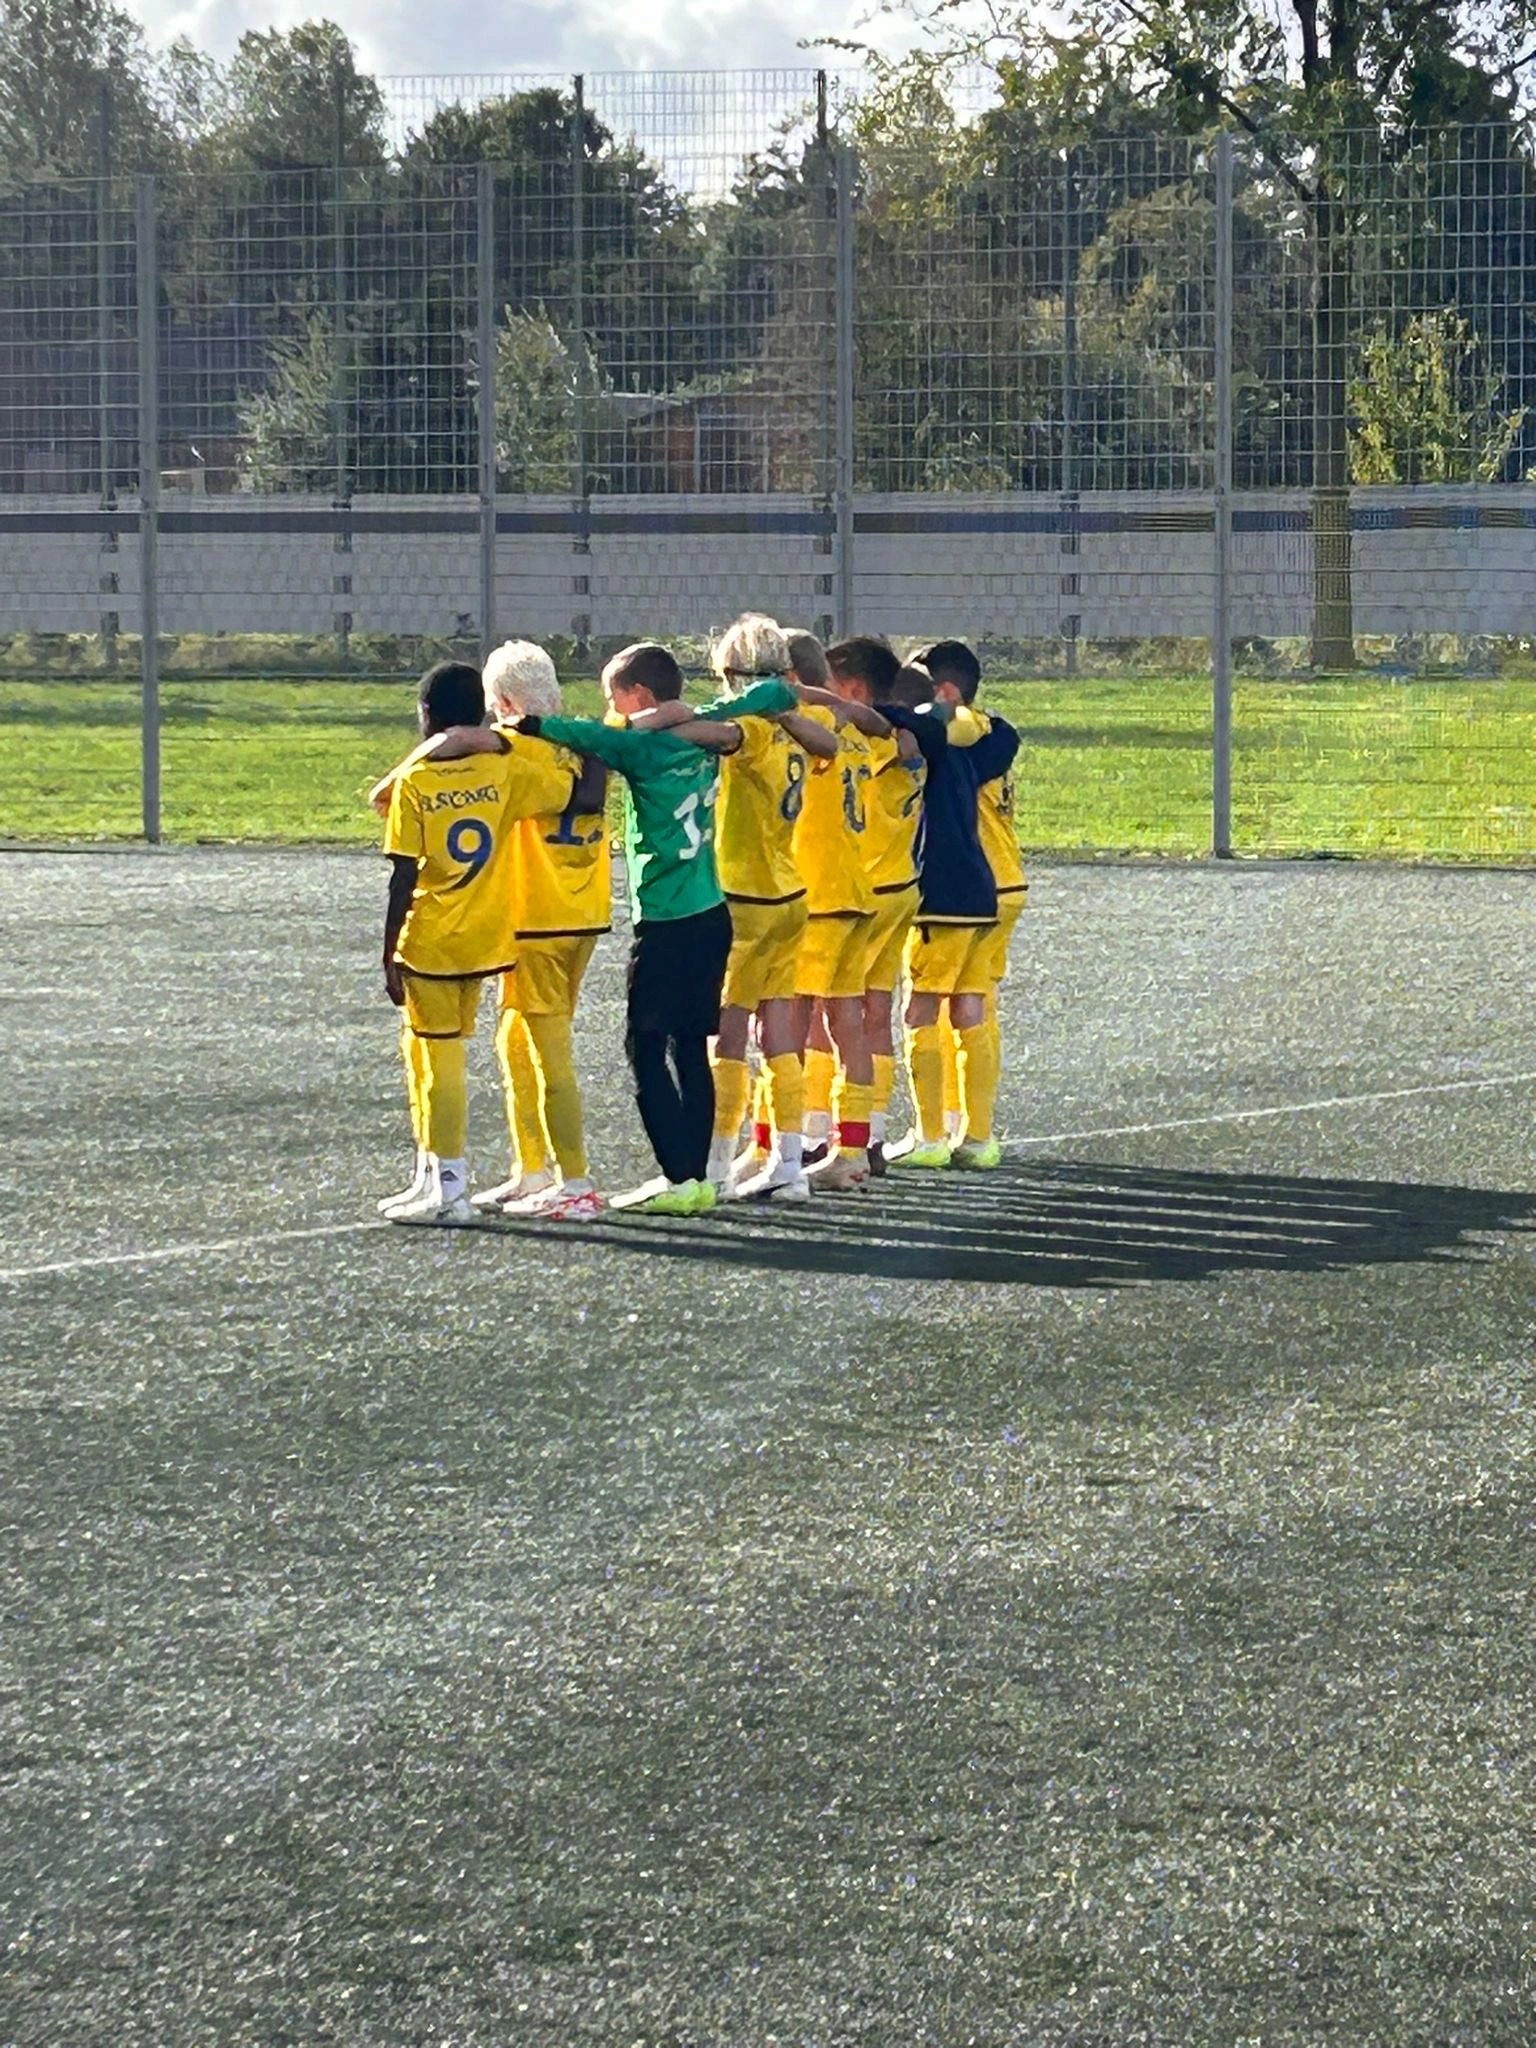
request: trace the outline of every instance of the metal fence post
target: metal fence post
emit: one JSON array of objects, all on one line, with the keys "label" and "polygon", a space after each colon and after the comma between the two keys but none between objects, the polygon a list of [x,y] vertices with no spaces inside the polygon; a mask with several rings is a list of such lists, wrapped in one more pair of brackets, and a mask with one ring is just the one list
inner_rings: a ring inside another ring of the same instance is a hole
[{"label": "metal fence post", "polygon": [[338,603],[334,618],[339,658],[343,666],[349,664],[352,621],[352,565],[353,539],[349,515],[353,491],[353,463],[347,390],[350,355],[346,297],[345,215],[346,182],[345,151],[345,84],[339,75],[335,83],[335,150],[332,174],[333,259],[332,284],[333,397],[335,449],[335,510],[342,516],[332,546],[339,559],[332,583]]},{"label": "metal fence post", "polygon": [[854,219],[855,152],[849,144],[838,144],[835,155],[836,240],[835,245],[834,623],[839,638],[854,631],[856,570],[854,524],[855,440],[854,399],[855,379],[854,348],[855,250]]},{"label": "metal fence post", "polygon": [[[576,352],[573,394],[573,455],[572,486],[575,533],[573,551],[578,558],[590,558],[591,548],[587,435],[587,362],[585,282],[586,247],[584,75],[572,77],[571,168],[571,343]],[[572,625],[577,644],[584,646],[591,632],[591,560],[579,559],[572,585],[578,606]]]},{"label": "metal fence post", "polygon": [[496,645],[496,372],[494,235],[495,231],[495,177],[491,165],[482,162],[477,169],[476,263],[477,267],[478,441],[480,630],[482,658]]},{"label": "metal fence post", "polygon": [[1214,589],[1212,628],[1212,853],[1217,857],[1230,857],[1232,850],[1232,676],[1231,507],[1233,432],[1233,141],[1229,132],[1217,138],[1215,157],[1215,443],[1213,511]]},{"label": "metal fence post", "polygon": [[160,455],[158,365],[158,275],[155,177],[141,173],[135,177],[136,304],[138,361],[140,637],[141,654],[142,806],[144,839],[157,844],[161,836],[159,657],[158,632],[158,526],[160,491]]},{"label": "metal fence post", "polygon": [[1060,593],[1066,604],[1060,620],[1063,631],[1065,672],[1070,679],[1078,673],[1077,645],[1081,614],[1081,530],[1076,447],[1076,397],[1078,377],[1078,333],[1076,299],[1077,240],[1076,155],[1074,146],[1065,152],[1063,182],[1064,212],[1063,222],[1064,262],[1062,285],[1063,338],[1061,416],[1061,551],[1063,558]]}]

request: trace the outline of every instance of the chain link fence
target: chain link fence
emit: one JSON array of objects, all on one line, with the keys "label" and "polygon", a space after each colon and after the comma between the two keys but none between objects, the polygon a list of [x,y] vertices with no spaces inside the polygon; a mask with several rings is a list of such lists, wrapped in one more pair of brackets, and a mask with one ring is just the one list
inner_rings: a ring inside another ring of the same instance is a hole
[{"label": "chain link fence", "polygon": [[[19,732],[104,714],[144,733],[142,829],[159,835],[160,716],[215,728],[205,677],[385,677],[516,632],[550,643],[569,672],[642,633],[695,644],[748,605],[818,629],[978,639],[1030,742],[1021,827],[1034,844],[1523,858],[1536,854],[1536,778],[1529,771],[1536,534],[1536,150],[1517,122],[1453,129],[1388,148],[1380,137],[1112,136],[1062,147],[975,79],[916,122],[828,73],[386,82],[392,151],[385,162],[22,185],[0,192],[0,660]],[[116,828],[88,745],[58,767],[83,830]],[[303,722],[290,696],[267,723]]]}]

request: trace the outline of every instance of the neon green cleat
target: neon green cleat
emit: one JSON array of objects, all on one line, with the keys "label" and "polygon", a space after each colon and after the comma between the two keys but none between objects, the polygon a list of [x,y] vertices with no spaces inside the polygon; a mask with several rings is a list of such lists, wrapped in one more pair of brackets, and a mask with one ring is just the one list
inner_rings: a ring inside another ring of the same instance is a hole
[{"label": "neon green cleat", "polygon": [[999,1167],[1003,1162],[1002,1146],[997,1139],[992,1138],[984,1141],[964,1142],[954,1148],[950,1162],[954,1167],[964,1169],[990,1170]]},{"label": "neon green cleat", "polygon": [[694,1190],[690,1206],[684,1213],[698,1215],[709,1213],[717,1207],[720,1197],[715,1184],[706,1178],[691,1184]]},{"label": "neon green cleat", "polygon": [[892,1171],[903,1171],[909,1169],[945,1169],[951,1164],[952,1148],[947,1138],[925,1142],[920,1141],[905,1149],[886,1153],[887,1164]]}]

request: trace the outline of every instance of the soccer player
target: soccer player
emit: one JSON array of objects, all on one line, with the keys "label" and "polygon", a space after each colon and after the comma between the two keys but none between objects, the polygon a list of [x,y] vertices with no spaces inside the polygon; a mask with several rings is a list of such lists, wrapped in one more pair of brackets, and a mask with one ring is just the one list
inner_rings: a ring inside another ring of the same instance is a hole
[{"label": "soccer player", "polygon": [[[488,751],[448,760],[430,754],[411,760],[392,780],[384,846],[391,868],[383,951],[385,990],[403,1014],[402,1046],[418,1160],[417,1179],[402,1195],[380,1206],[390,1222],[457,1227],[475,1220],[466,1196],[467,1160],[466,1043],[473,1033],[483,981],[514,970],[517,954],[516,896],[512,883],[519,820],[563,810],[577,789],[580,765],[572,753],[487,732]],[[481,676],[470,664],[448,661],[432,667],[421,680],[417,717],[425,740],[454,728],[483,726],[487,710]]]},{"label": "soccer player", "polygon": [[[563,718],[524,721],[523,728],[594,757],[623,776],[626,786],[625,848],[635,932],[630,961],[626,1046],[640,1115],[663,1173],[612,1206],[686,1216],[715,1207],[716,1191],[707,1174],[716,1105],[707,1042],[719,1032],[722,987],[731,946],[731,919],[718,878],[714,846],[718,769],[715,757],[744,743],[740,717],[756,712],[768,718],[797,708],[794,693],[782,683],[766,682],[738,702],[732,722],[692,719],[670,732]],[[642,642],[616,655],[603,670],[603,687],[612,717],[624,719],[681,699],[683,677],[674,656],[661,645]]]},{"label": "soccer player", "polygon": [[[572,1029],[579,992],[599,935],[611,928],[610,863],[604,812],[605,773],[599,765],[560,814],[522,822],[514,879],[518,901],[518,959],[516,972],[501,979],[497,1050],[506,1086],[509,1129],[518,1171],[514,1178],[472,1197],[475,1207],[560,1221],[586,1220],[600,1212],[601,1202],[588,1171],[581,1094],[575,1068]],[[532,642],[514,640],[495,649],[484,664],[484,683],[495,719],[513,726],[525,715],[559,715],[562,697],[554,665],[547,652]]]},{"label": "soccer player", "polygon": [[[1000,1075],[1002,1051],[998,992],[1007,975],[1012,936],[1027,902],[1028,887],[1014,819],[1014,774],[1012,766],[1007,773],[982,784],[978,792],[978,830],[997,888],[998,919],[984,971],[988,979],[984,1024],[991,1041],[993,1061]],[[962,746],[990,728],[990,721],[976,709],[982,667],[973,650],[962,641],[938,641],[912,659],[933,678],[935,701],[954,703],[958,710],[949,737]],[[946,1129],[958,1138],[962,1124],[956,1034],[944,1033]],[[1001,1155],[995,1140],[981,1142],[968,1132],[959,1163],[990,1165]],[[972,1148],[986,1156],[967,1160],[963,1155]]]},{"label": "soccer player", "polygon": [[[808,1010],[806,1108],[830,1129],[833,1108],[834,1048],[841,1071],[836,1084],[837,1145],[813,1169],[817,1191],[840,1192],[865,1189],[870,1179],[869,1141],[874,1072],[864,1024],[864,997],[875,901],[860,843],[867,826],[866,799],[873,772],[870,741],[890,737],[889,721],[857,699],[801,688],[808,715],[838,738],[837,757],[812,763],[794,839],[795,861],[807,883],[808,921],[797,968],[796,991]],[[837,672],[839,647],[826,651],[829,677]]]},{"label": "soccer player", "polygon": [[[864,1026],[873,1069],[869,1156],[872,1174],[885,1172],[884,1143],[896,1068],[892,1017],[895,989],[900,979],[907,937],[918,907],[917,848],[926,765],[918,738],[901,726],[869,740],[871,776],[867,788],[867,822],[861,845],[874,903],[865,967]],[[857,636],[830,650],[831,687],[839,697],[879,709],[902,664],[886,642],[869,636]]]},{"label": "soccer player", "polygon": [[[1001,719],[967,746],[933,744],[933,722],[947,725],[955,716],[954,704],[935,700],[935,684],[924,669],[908,664],[891,685],[888,715],[923,736],[928,772],[925,787],[919,909],[907,945],[906,963],[911,989],[906,1015],[908,1068],[916,1114],[913,1138],[890,1152],[890,1164],[908,1168],[997,1165],[1002,1156],[991,1129],[998,1073],[985,1023],[986,976],[997,919],[996,883],[978,837],[978,791],[981,785],[1007,772],[1017,751],[1018,735]],[[960,1038],[964,1141],[956,1146],[945,1132],[941,1017],[945,1013]]]}]

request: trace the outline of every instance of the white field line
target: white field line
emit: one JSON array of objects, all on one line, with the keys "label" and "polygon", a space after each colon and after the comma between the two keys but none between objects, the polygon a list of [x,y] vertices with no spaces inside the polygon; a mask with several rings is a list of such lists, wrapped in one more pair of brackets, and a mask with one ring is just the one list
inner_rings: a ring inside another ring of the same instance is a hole
[{"label": "white field line", "polygon": [[136,1251],[82,1256],[25,1267],[0,1268],[0,1283],[19,1283],[38,1277],[117,1266],[187,1260],[285,1242],[308,1241],[389,1228],[382,1218],[306,1228],[251,1233],[226,1239],[189,1243]]},{"label": "white field line", "polygon": [[[1536,1072],[1419,1085],[1250,1109],[1210,1113],[1197,1116],[1065,1132],[1009,1141],[1006,1149],[1012,1156],[1039,1147],[1093,1139],[1150,1134],[1197,1127],[1262,1120],[1417,1098],[1536,1084]],[[46,1276],[128,1265],[184,1261],[285,1242],[301,1242],[389,1229],[381,1218],[298,1229],[251,1233],[226,1239],[174,1245],[137,1251],[83,1256],[22,1267],[0,1268],[0,1283],[18,1284]]]},{"label": "white field line", "polygon": [[1536,1083],[1536,1071],[1515,1074],[1421,1085],[1324,1098],[1260,1108],[1219,1112],[1168,1120],[1079,1130],[1008,1141],[1004,1148],[1010,1155],[1038,1147],[1098,1138],[1150,1134],[1202,1126],[1253,1121],[1451,1093],[1514,1087]]}]

